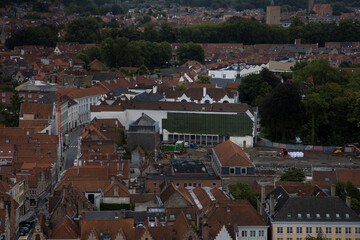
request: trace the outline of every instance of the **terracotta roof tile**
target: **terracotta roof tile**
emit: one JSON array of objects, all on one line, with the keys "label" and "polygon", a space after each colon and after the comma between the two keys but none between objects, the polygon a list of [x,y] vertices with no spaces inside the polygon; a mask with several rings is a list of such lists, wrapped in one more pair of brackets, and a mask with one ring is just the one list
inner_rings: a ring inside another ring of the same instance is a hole
[{"label": "terracotta roof tile", "polygon": [[254,165],[247,156],[240,146],[236,145],[236,144],[229,140],[227,141],[222,143],[218,145],[213,148],[222,166],[249,166],[253,167]]}]

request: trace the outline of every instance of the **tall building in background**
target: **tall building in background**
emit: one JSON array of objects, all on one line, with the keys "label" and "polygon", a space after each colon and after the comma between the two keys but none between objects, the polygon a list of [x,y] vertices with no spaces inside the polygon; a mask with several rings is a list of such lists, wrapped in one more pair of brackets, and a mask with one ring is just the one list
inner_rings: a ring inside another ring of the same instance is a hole
[{"label": "tall building in background", "polygon": [[280,6],[276,6],[274,5],[274,1],[272,0],[270,6],[267,6],[266,11],[266,24],[271,25],[280,25]]},{"label": "tall building in background", "polygon": [[309,0],[308,3],[308,12],[311,13],[309,12],[313,11],[314,5],[314,0]]}]

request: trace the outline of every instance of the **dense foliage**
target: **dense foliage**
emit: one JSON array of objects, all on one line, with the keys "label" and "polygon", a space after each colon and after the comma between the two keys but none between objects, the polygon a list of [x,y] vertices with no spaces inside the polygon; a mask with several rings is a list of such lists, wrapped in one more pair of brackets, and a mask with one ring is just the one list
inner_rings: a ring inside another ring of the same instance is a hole
[{"label": "dense foliage", "polygon": [[356,211],[358,212],[360,207],[360,192],[350,181],[346,182],[347,183],[339,181],[335,183],[335,188],[336,196],[337,196],[343,200],[345,203],[346,199],[346,196],[349,196],[351,199],[351,208]]},{"label": "dense foliage", "polygon": [[38,27],[33,27],[25,29],[21,29],[13,33],[11,38],[6,39],[6,46],[11,49],[13,49],[15,45],[16,46],[27,45],[41,45],[47,47],[54,47],[56,44],[58,40],[57,35],[57,29],[53,27],[47,26],[42,26]]},{"label": "dense foliage", "polygon": [[[263,132],[270,139],[275,141],[290,142],[295,142],[295,136],[299,136],[303,140],[304,144],[338,145],[342,145],[348,143],[358,142],[358,138],[360,131],[360,74],[333,68],[326,59],[317,59],[310,62],[301,62],[296,64],[294,68],[291,76],[287,76],[289,80],[279,84],[266,95],[264,97],[260,104]],[[261,80],[257,85],[261,85],[267,83],[258,75]],[[248,90],[258,86],[250,85],[247,86]],[[260,97],[254,92],[252,99]],[[243,89],[240,84],[239,90]],[[242,95],[240,91],[240,101]]]},{"label": "dense foliage", "polygon": [[19,92],[14,90],[12,95],[10,99],[10,106],[4,106],[1,102],[0,105],[0,114],[3,118],[3,120],[1,123],[8,127],[18,127],[19,125],[20,107],[22,102],[22,97],[19,96]]},{"label": "dense foliage", "polygon": [[291,169],[287,171],[280,177],[280,181],[288,181],[303,182],[305,180],[305,176],[304,172],[300,169]]},{"label": "dense foliage", "polygon": [[257,199],[259,196],[259,194],[255,192],[253,192],[248,184],[241,182],[237,182],[236,185],[231,187],[230,190],[231,195],[237,200],[243,199],[248,200],[253,207],[256,208],[257,208]]}]

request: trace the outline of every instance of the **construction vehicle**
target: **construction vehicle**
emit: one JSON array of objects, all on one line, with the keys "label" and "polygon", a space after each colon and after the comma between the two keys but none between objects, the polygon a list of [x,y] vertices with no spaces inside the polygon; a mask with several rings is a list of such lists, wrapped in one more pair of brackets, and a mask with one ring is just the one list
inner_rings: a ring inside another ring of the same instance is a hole
[{"label": "construction vehicle", "polygon": [[174,144],[163,144],[161,147],[162,152],[165,154],[182,154],[186,153],[184,145],[184,141],[178,141]]},{"label": "construction vehicle", "polygon": [[353,151],[355,158],[360,158],[360,149],[354,144],[349,144],[348,146],[353,148]]},{"label": "construction vehicle", "polygon": [[345,152],[344,151],[344,147],[335,147],[332,149],[332,153],[336,154],[341,153]]}]

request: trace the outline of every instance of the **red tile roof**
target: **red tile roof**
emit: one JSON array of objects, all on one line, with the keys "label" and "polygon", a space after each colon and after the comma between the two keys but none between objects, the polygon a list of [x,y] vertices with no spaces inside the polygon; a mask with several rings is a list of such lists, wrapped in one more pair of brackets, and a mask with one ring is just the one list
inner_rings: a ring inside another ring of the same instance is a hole
[{"label": "red tile roof", "polygon": [[229,140],[227,141],[222,143],[218,145],[213,148],[222,166],[254,166],[254,165],[247,156],[240,146],[236,145],[236,144]]}]

